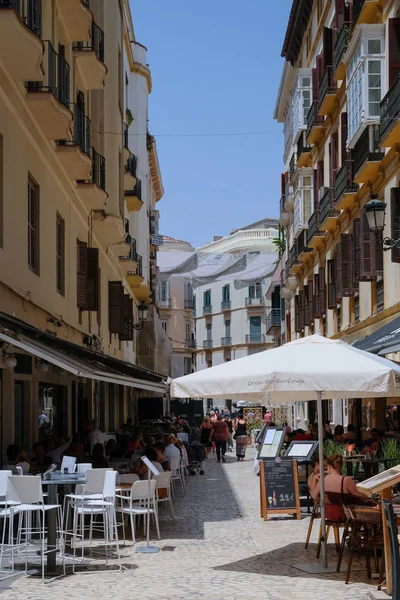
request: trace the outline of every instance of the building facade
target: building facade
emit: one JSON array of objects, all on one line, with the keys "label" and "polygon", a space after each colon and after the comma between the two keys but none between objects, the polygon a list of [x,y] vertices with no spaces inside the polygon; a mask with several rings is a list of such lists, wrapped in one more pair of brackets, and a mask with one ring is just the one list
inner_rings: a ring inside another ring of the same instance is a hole
[{"label": "building facade", "polygon": [[[281,296],[285,303],[284,337],[286,341],[316,332],[353,343],[376,331],[399,314],[399,250],[396,245],[390,252],[382,252],[383,238],[399,238],[399,159],[396,146],[399,140],[399,68],[397,58],[400,41],[400,14],[398,1],[342,0],[293,0],[282,52],[285,60],[274,117],[284,126],[284,170],[280,208],[280,222],[286,229],[286,247],[279,269]],[[384,428],[388,413],[397,402],[388,398],[386,402],[360,399],[352,401],[334,401],[327,404],[325,417],[344,425],[351,422],[365,430],[375,426]],[[369,228],[365,206],[372,198],[378,198],[386,204],[386,217],[383,235],[375,235]],[[315,419],[315,407],[310,402],[308,407],[300,407],[297,422],[302,427]],[[398,360],[398,354],[390,354],[390,358]]]},{"label": "building facade", "polygon": [[[163,395],[163,378],[151,370],[138,367],[137,330],[140,301],[151,302],[150,220],[162,191],[154,139],[144,153],[126,137],[126,80],[136,76],[151,83],[150,73],[143,74],[143,49],[135,43],[128,2],[103,0],[32,2],[2,2],[0,6],[0,339],[0,394],[2,417],[2,449],[14,442],[28,450],[39,435],[39,411],[44,409],[48,417],[48,434],[64,437],[83,430],[87,421],[96,417],[104,430],[113,431],[135,411],[135,399],[142,388],[152,395]],[[136,96],[128,97],[135,127],[146,130],[148,114],[141,111]],[[143,168],[145,183],[145,202],[141,200],[139,178]],[[136,174],[135,151],[141,156]]]}]

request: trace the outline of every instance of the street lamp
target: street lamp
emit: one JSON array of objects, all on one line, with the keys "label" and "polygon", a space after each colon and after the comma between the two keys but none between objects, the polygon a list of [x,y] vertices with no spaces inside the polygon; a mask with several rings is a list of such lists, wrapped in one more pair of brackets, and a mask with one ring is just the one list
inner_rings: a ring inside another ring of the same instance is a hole
[{"label": "street lamp", "polygon": [[133,328],[137,330],[141,330],[143,327],[144,322],[146,321],[148,312],[148,308],[147,304],[143,301],[142,300],[138,307],[138,313],[139,319],[138,323],[134,324]]},{"label": "street lamp", "polygon": [[365,206],[365,210],[367,218],[369,229],[375,234],[377,247],[382,250],[387,251],[400,244],[400,239],[393,239],[388,237],[382,238],[382,234],[385,224],[385,218],[386,204],[377,198],[377,195],[372,195],[370,201]]}]

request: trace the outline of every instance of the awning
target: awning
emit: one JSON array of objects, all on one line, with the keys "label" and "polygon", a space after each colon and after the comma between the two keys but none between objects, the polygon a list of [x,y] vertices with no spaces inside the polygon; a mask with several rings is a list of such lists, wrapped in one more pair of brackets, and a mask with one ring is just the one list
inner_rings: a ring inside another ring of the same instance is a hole
[{"label": "awning", "polygon": [[354,343],[353,346],[359,349],[367,351],[375,354],[384,355],[394,352],[400,351],[400,317],[396,318],[370,335],[365,337],[365,338]]},{"label": "awning", "polygon": [[71,352],[66,353],[47,344],[20,333],[15,336],[0,332],[0,340],[23,350],[37,357],[63,369],[79,377],[112,383],[149,391],[155,392],[159,394],[164,394],[166,390],[166,384],[161,382],[159,383],[140,379],[128,376],[113,369],[107,370],[98,368],[98,364],[89,360],[79,359],[73,356]]}]

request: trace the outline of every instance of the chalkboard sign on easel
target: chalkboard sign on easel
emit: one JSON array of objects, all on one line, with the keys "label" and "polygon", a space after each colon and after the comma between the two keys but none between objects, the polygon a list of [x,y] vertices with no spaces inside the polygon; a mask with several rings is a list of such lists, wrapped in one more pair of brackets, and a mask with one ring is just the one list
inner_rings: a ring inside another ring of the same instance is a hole
[{"label": "chalkboard sign on easel", "polygon": [[300,512],[300,504],[297,465],[295,460],[279,458],[261,461],[260,468],[260,478],[261,496],[260,500],[261,508],[261,517],[267,520],[269,516],[279,514],[293,514],[297,519],[301,519]]}]

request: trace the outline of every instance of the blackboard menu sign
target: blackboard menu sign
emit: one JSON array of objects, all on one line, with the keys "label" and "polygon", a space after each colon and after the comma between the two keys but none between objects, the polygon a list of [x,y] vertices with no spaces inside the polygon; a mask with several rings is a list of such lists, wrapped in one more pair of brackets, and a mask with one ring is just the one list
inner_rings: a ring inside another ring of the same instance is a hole
[{"label": "blackboard menu sign", "polygon": [[270,514],[289,513],[295,515],[300,519],[300,503],[298,487],[298,483],[297,462],[295,460],[278,458],[264,460],[261,464],[260,482],[261,488],[261,515],[266,520]]}]

